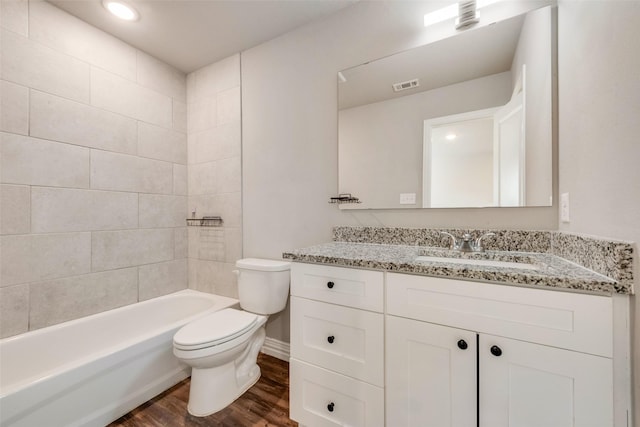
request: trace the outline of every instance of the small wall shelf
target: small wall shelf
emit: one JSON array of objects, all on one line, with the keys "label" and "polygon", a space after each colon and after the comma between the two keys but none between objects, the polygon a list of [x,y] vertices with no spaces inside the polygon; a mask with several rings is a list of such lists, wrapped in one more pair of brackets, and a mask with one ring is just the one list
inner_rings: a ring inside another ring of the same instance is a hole
[{"label": "small wall shelf", "polygon": [[331,197],[330,198],[329,203],[335,204],[356,203],[361,203],[361,202],[357,197],[353,197],[350,193],[342,193],[337,196]]},{"label": "small wall shelf", "polygon": [[218,227],[222,225],[224,220],[219,216],[205,216],[201,218],[186,218],[187,226],[213,227]]}]

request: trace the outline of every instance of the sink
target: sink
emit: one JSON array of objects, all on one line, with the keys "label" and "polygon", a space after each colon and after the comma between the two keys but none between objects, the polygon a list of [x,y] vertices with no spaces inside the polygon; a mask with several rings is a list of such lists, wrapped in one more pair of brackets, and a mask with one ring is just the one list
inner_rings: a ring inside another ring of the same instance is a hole
[{"label": "sink", "polygon": [[462,265],[470,265],[491,267],[510,268],[525,270],[538,270],[539,266],[531,263],[506,261],[494,259],[480,259],[466,258],[450,257],[428,256],[418,256],[414,261],[421,262],[425,262],[442,263]]}]

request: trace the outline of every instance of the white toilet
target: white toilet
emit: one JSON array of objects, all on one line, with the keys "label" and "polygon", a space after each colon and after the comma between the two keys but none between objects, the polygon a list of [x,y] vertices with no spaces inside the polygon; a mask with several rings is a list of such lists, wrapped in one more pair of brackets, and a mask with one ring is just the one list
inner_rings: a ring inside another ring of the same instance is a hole
[{"label": "white toilet", "polygon": [[238,288],[241,310],[229,308],[213,313],[184,326],[174,336],[174,355],[184,363],[192,367],[191,383],[188,407],[189,413],[196,416],[205,416],[216,412],[226,407],[239,397],[260,378],[260,369],[256,362],[258,354],[265,340],[265,324],[269,315],[282,311],[285,307],[289,292],[290,274],[290,262],[256,259],[243,259],[236,262],[238,270]]}]

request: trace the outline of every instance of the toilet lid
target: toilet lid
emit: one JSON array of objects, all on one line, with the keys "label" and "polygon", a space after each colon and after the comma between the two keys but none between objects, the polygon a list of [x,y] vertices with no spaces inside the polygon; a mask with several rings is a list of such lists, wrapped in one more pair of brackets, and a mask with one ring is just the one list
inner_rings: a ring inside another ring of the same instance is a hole
[{"label": "toilet lid", "polygon": [[174,344],[177,348],[185,350],[193,350],[218,345],[231,340],[241,335],[254,326],[257,321],[258,316],[256,314],[234,309],[228,308],[213,313],[186,325],[177,332],[174,336]]}]

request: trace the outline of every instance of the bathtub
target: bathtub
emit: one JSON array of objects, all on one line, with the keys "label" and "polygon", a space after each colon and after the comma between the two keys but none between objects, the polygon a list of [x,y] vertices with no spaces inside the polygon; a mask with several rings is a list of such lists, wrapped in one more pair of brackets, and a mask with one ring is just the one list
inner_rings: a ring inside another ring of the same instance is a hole
[{"label": "bathtub", "polygon": [[176,331],[185,324],[210,312],[237,305],[238,300],[189,290],[176,293],[0,340],[0,427],[104,426],[187,377],[190,373],[187,366],[179,363],[172,353],[172,338]]}]

